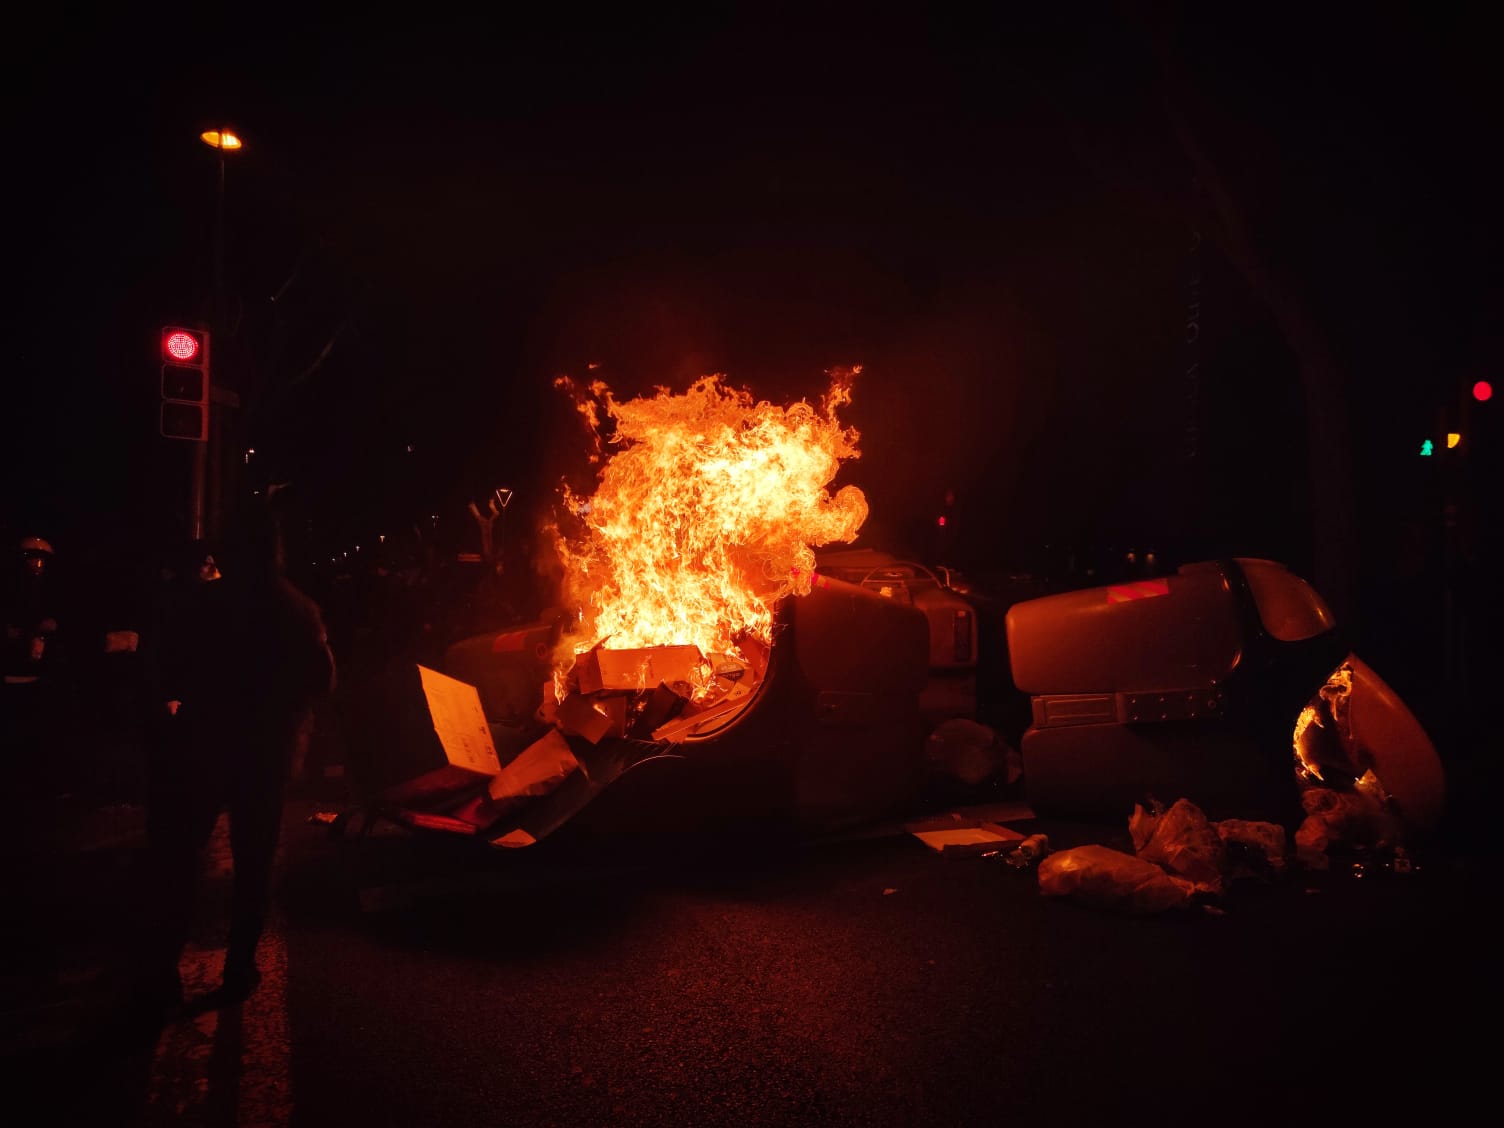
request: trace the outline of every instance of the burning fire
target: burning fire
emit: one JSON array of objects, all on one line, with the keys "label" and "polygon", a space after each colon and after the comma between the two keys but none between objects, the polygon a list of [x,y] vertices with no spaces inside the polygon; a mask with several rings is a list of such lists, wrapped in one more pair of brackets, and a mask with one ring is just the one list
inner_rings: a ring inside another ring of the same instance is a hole
[{"label": "burning fire", "polygon": [[1352,776],[1360,774],[1348,749],[1350,742],[1348,714],[1349,699],[1352,691],[1352,668],[1345,663],[1333,671],[1316,695],[1303,709],[1296,721],[1293,738],[1298,778],[1325,782],[1324,770],[1340,766]]},{"label": "burning fire", "polygon": [[614,423],[613,448],[591,497],[581,497],[565,485],[561,494],[579,529],[574,536],[557,535],[555,547],[564,566],[566,599],[581,612],[571,656],[603,643],[613,649],[693,644],[705,655],[740,655],[738,639],[750,637],[769,645],[775,604],[787,595],[809,593],[814,562],[813,546],[853,540],[868,514],[867,498],[854,485],[827,492],[843,461],[859,457],[857,430],[841,426],[836,411],[851,400],[851,382],[861,368],[833,370],[830,388],[818,406],[802,401],[781,408],[724,385],[722,375],[705,375],[679,396],[659,387],[655,395],[619,403],[601,381],[581,390],[565,376],[556,383],[571,393],[581,414],[599,433],[603,411]]}]

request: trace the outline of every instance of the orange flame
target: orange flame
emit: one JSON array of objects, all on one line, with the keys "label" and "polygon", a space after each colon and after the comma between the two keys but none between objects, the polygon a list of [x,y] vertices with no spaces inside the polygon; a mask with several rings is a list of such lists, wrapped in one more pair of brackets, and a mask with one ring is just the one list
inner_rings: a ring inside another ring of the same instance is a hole
[{"label": "orange flame", "polygon": [[[1350,768],[1351,762],[1346,746],[1351,743],[1349,715],[1349,700],[1352,690],[1353,669],[1345,663],[1332,672],[1315,697],[1303,708],[1296,721],[1293,736],[1298,778],[1303,781],[1311,778],[1325,782],[1323,769],[1339,764]],[[1332,723],[1331,728],[1326,727],[1329,719]]]},{"label": "orange flame", "polygon": [[[584,524],[581,536],[556,538],[565,573],[566,596],[581,612],[578,652],[603,641],[613,649],[673,645],[697,645],[703,654],[739,654],[735,641],[745,633],[769,644],[775,604],[786,595],[809,593],[815,545],[852,541],[869,513],[866,498],[856,486],[843,486],[833,496],[826,490],[844,460],[858,458],[858,431],[840,425],[836,409],[850,402],[850,385],[859,368],[833,370],[831,387],[818,408],[804,401],[785,407],[754,401],[749,392],[725,387],[722,374],[702,376],[681,396],[659,387],[655,395],[619,403],[599,380],[588,387],[615,423],[614,452],[604,463],[594,495],[583,499],[566,485],[561,492],[567,507]],[[595,427],[601,418],[570,380],[557,382],[575,393],[577,410]]]}]

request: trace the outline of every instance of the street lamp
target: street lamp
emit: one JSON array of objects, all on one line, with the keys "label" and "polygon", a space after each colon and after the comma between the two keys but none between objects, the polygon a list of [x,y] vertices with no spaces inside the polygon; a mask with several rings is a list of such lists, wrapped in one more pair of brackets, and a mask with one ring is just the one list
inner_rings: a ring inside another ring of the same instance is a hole
[{"label": "street lamp", "polygon": [[[238,135],[224,126],[201,132],[199,140],[217,151],[216,211],[213,244],[213,301],[210,337],[221,344],[221,357],[227,358],[224,309],[224,236],[225,152],[242,149],[242,141]],[[219,503],[219,470],[223,441],[222,419],[217,425],[213,401],[217,398],[223,403],[224,397],[215,397],[211,388],[207,442],[195,444],[191,509],[192,537],[202,540],[205,535],[206,494],[213,493],[208,509],[217,526]],[[214,472],[211,491],[208,480],[211,464]],[[217,371],[222,374],[226,368],[222,362]]]},{"label": "street lamp", "polygon": [[200,133],[200,139],[211,147],[222,150],[235,150],[240,148],[242,143],[238,135],[227,129],[222,130],[210,130]]}]

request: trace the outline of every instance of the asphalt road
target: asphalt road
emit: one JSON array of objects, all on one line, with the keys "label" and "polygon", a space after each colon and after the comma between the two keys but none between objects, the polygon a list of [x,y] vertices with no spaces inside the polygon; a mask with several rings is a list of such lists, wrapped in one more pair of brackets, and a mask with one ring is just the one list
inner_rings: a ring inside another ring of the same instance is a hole
[{"label": "asphalt road", "polygon": [[[75,1004],[32,1006],[30,1037],[12,1037],[5,1058],[19,1102],[32,1092],[26,1123],[473,1125],[725,1125],[1228,1124],[1396,1122],[1408,1111],[1458,1117],[1487,1086],[1492,880],[1474,857],[1438,848],[1406,876],[1375,867],[1237,883],[1217,905],[1136,918],[1041,895],[1035,874],[990,857],[944,858],[903,832],[808,844],[768,839],[591,842],[553,856],[456,853],[455,842],[382,832],[360,842],[336,838],[306,816],[331,806],[313,797],[290,804],[275,921],[264,952],[268,980],[246,1006],[174,1024],[152,1046],[122,1047],[94,1037],[95,1003],[108,995],[110,943],[133,909],[135,866],[130,809],[114,808],[100,841],[67,855],[51,900],[60,992]],[[201,926],[189,958],[190,982],[212,984],[227,871],[221,839],[209,858]],[[1091,841],[1129,848],[1126,826],[1022,820],[1009,825],[1048,833],[1056,850]],[[23,966],[10,960],[10,986],[28,980]]]}]

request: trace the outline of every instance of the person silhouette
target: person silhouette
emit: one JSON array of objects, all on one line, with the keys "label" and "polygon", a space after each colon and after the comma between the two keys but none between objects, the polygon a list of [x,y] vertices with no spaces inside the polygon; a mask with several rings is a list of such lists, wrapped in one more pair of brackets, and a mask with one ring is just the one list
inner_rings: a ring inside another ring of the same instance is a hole
[{"label": "person silhouette", "polygon": [[[270,904],[273,865],[279,840],[285,789],[306,748],[317,703],[336,688],[335,662],[319,605],[287,578],[280,523],[269,499],[247,501],[215,561],[219,576],[203,570],[162,642],[161,695],[174,735],[164,742],[149,787],[147,839],[153,905],[136,1002],[164,1019],[179,1005],[196,1009],[243,1002],[261,982],[256,956]],[[221,813],[227,815],[233,872],[233,888],[224,971],[220,985],[205,998],[184,1002],[178,964],[191,932],[200,858]]]},{"label": "person silhouette", "polygon": [[57,790],[65,784],[61,774],[68,758],[57,750],[72,738],[68,697],[70,667],[67,634],[62,627],[71,619],[62,606],[62,594],[57,582],[56,550],[48,539],[34,535],[20,537],[11,570],[4,576],[3,603],[3,682],[0,686],[0,736],[12,758],[13,778],[29,791]]}]

